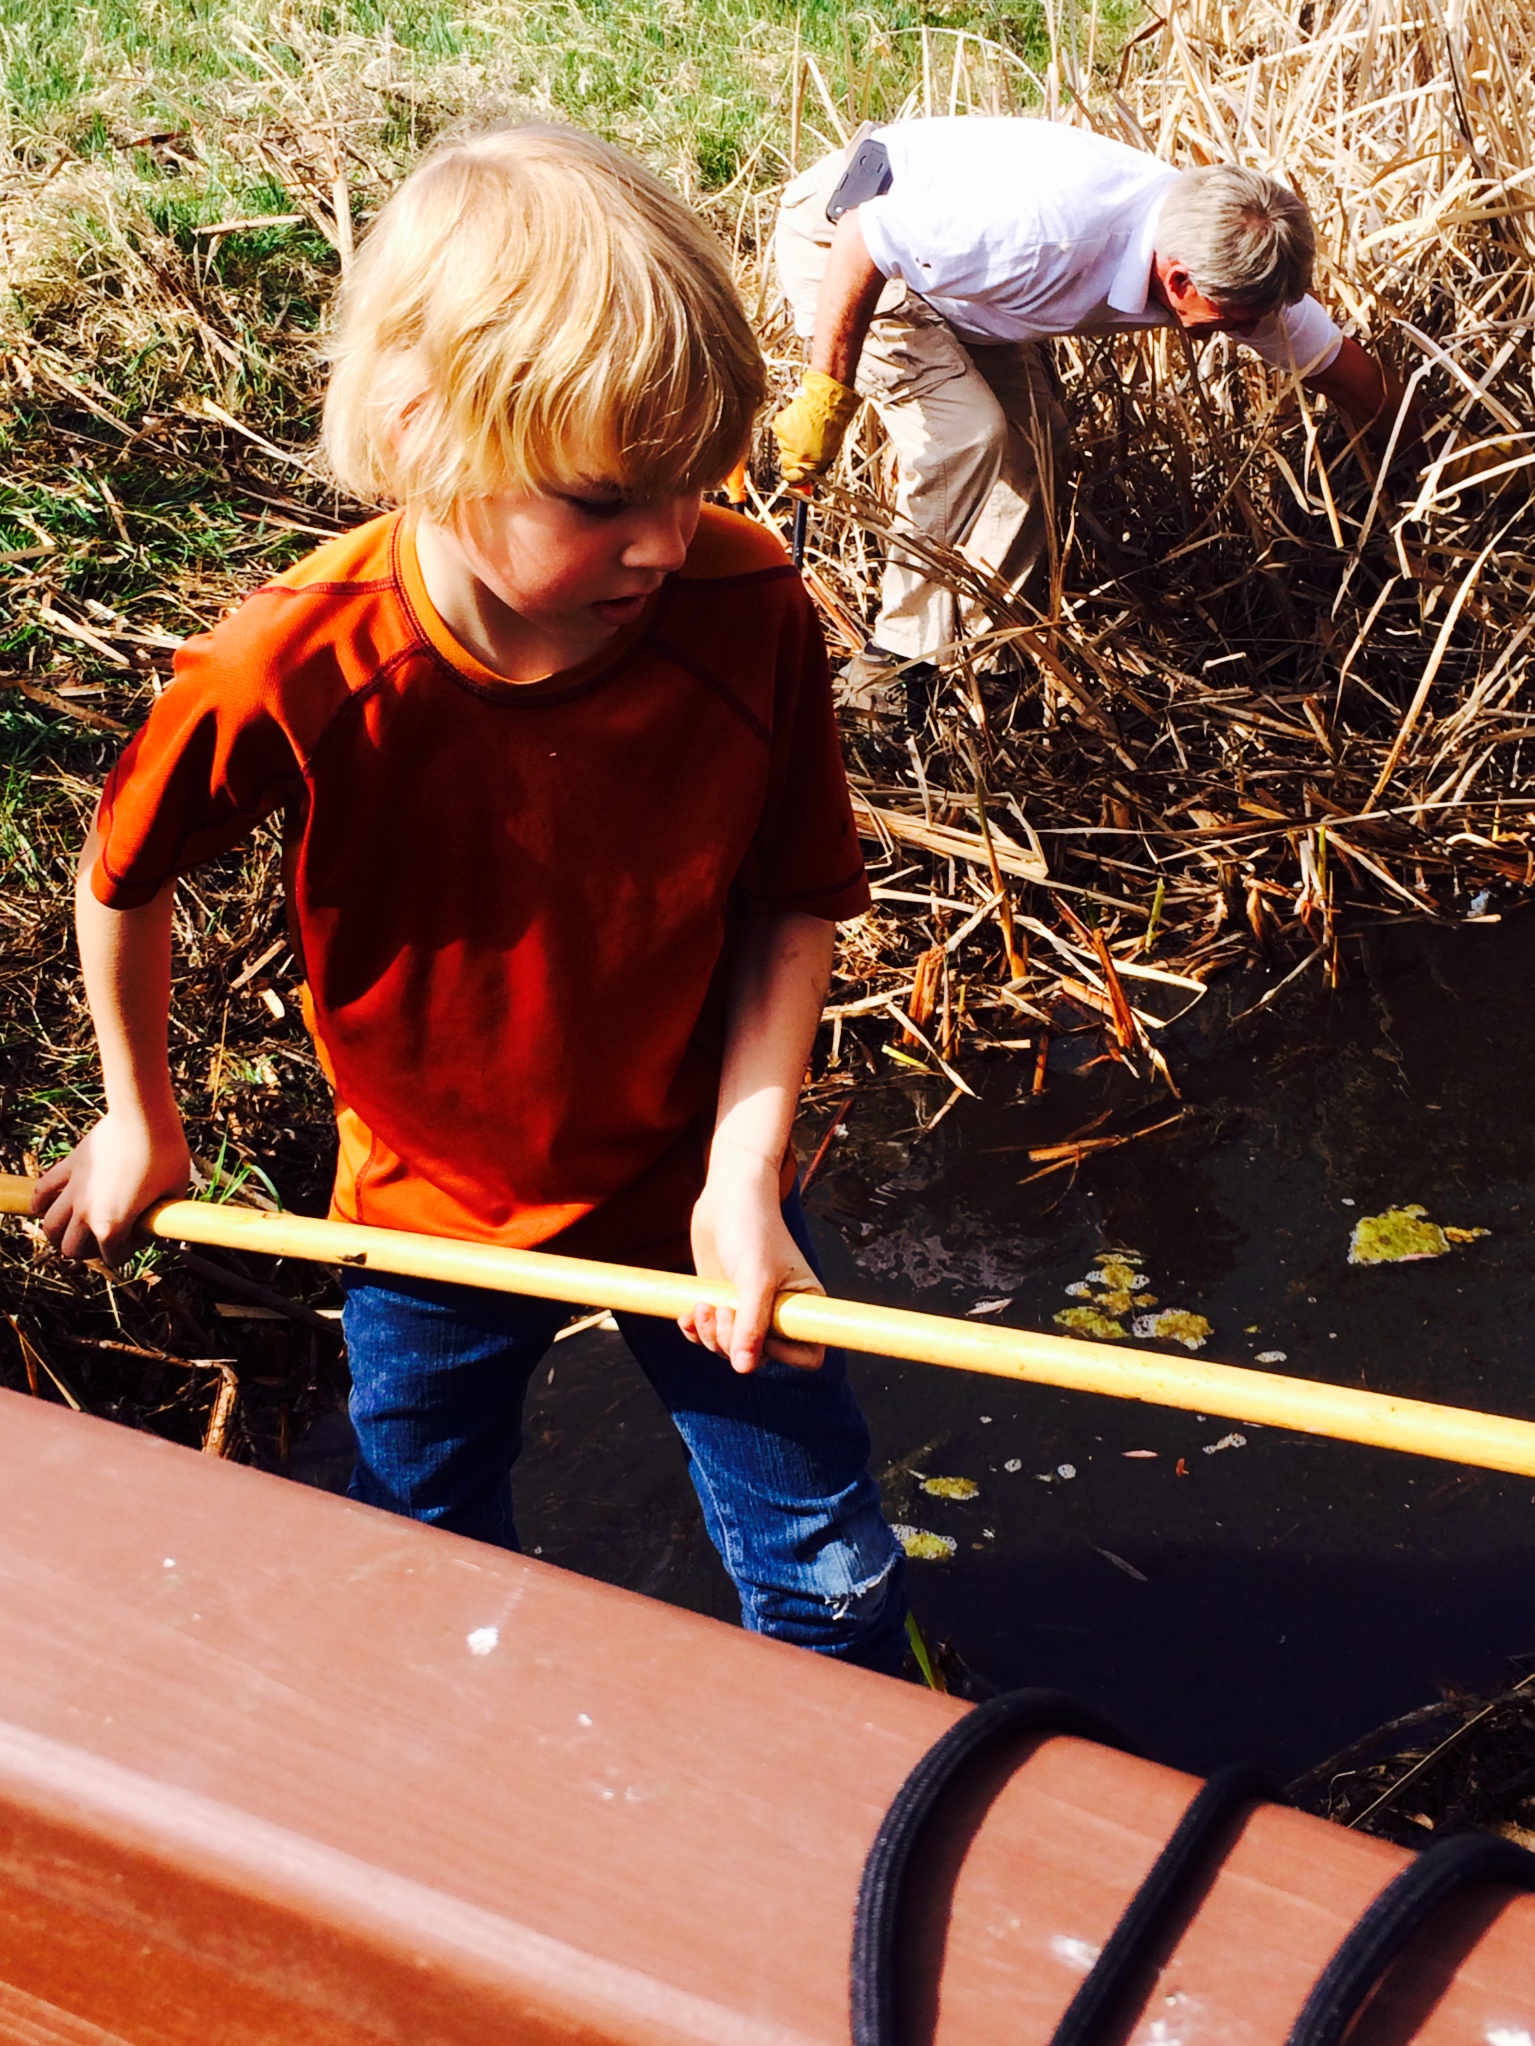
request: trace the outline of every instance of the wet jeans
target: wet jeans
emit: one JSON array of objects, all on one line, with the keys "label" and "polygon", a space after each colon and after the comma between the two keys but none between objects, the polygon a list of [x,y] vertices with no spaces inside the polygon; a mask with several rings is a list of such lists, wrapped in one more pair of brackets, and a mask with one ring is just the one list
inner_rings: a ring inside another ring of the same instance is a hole
[{"label": "wet jeans", "polygon": [[[838,1350],[814,1373],[766,1359],[755,1373],[741,1377],[720,1357],[688,1342],[674,1321],[620,1313],[618,1327],[681,1434],[707,1529],[739,1592],[746,1628],[888,1673],[899,1669],[904,1651],[904,1555],[885,1521],[868,1467],[870,1439]],[[363,1502],[516,1550],[510,1472],[522,1445],[522,1408],[532,1374],[571,1311],[565,1305],[402,1277],[386,1283],[349,1276],[344,1322],[352,1374],[351,1412],[360,1448],[349,1492]],[[803,1210],[792,1195],[783,1215],[798,1244],[814,1262]]]}]

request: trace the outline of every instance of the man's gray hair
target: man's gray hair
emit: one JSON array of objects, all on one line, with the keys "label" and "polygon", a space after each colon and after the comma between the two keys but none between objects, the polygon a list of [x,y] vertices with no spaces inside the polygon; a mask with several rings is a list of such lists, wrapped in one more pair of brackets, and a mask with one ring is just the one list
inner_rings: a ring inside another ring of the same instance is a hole
[{"label": "man's gray hair", "polygon": [[1260,315],[1300,301],[1310,289],[1315,253],[1315,231],[1305,200],[1264,173],[1234,165],[1221,164],[1185,170],[1170,187],[1155,229],[1158,255],[1185,265],[1197,290],[1226,313]]}]

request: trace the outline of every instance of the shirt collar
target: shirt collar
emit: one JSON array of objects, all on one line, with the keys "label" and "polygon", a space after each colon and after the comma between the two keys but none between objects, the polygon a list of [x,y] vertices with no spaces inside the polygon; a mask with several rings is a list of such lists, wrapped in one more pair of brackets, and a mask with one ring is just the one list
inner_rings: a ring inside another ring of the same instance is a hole
[{"label": "shirt collar", "polygon": [[1149,193],[1140,219],[1130,229],[1125,253],[1114,275],[1106,303],[1116,312],[1133,318],[1143,318],[1147,315],[1157,225],[1166,199],[1169,179]]}]

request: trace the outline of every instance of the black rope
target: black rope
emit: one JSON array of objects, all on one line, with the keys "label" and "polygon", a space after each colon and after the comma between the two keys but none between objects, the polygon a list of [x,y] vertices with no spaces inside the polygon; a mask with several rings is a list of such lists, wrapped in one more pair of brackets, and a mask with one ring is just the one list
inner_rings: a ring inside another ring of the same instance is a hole
[{"label": "black rope", "polygon": [[1025,1690],[1005,1694],[978,1706],[951,1727],[917,1762],[887,1811],[864,1866],[856,1910],[851,1962],[851,2011],[853,2046],[899,2046],[896,1970],[896,1941],[912,1853],[925,1826],[957,1777],[986,1750],[1005,1739],[1029,1734],[1076,1736],[1128,1751],[1128,1744],[1097,1715],[1060,1692]]},{"label": "black rope", "polygon": [[1236,1812],[1256,1802],[1278,1800],[1281,1794],[1264,1774],[1246,1765],[1230,1765],[1210,1777],[1186,1809],[1178,1825],[1122,1915],[1053,2034],[1050,2046],[1090,2046],[1136,1976],[1152,1962],[1158,1943],[1186,1905],[1195,1886],[1207,1873],[1211,1848],[1221,1840]]},{"label": "black rope", "polygon": [[1454,1837],[1424,1849],[1376,1898],[1343,1941],[1315,1985],[1289,2035],[1285,2046],[1336,2046],[1380,1976],[1437,1907],[1459,1888],[1478,1881],[1535,1890],[1535,1855],[1491,1834]]},{"label": "black rope", "polygon": [[[924,1829],[959,1776],[986,1751],[1009,1736],[1070,1734],[1130,1752],[1128,1744],[1095,1714],[1061,1693],[1032,1690],[1008,1693],[970,1711],[919,1759],[888,1810],[864,1866],[855,1917],[851,1972],[852,2046],[899,2046],[896,1945],[912,1856]],[[1535,1892],[1535,1855],[1497,1836],[1468,1834],[1428,1847],[1382,1891],[1342,1942],[1313,1988],[1285,2046],[1340,2046],[1347,2029],[1384,1971],[1440,1905],[1463,1886],[1482,1881]],[[1051,2046],[1091,2046],[1118,2014],[1115,2006],[1155,1952],[1208,1868],[1210,1851],[1241,1807],[1257,1801],[1282,1801],[1282,1794],[1259,1772],[1238,1764],[1215,1773],[1197,1794],[1130,1902],[1052,2035]]]}]

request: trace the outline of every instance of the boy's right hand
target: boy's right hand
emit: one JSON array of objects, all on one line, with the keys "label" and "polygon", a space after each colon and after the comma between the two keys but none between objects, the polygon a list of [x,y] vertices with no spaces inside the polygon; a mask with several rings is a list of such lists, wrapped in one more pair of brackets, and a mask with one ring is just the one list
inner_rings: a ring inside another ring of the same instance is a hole
[{"label": "boy's right hand", "polygon": [[69,1257],[100,1257],[110,1264],[118,1264],[130,1249],[137,1219],[156,1200],[185,1191],[190,1178],[190,1154],[180,1121],[157,1129],[140,1120],[107,1113],[66,1157],[48,1169],[36,1183],[31,1208],[52,1246]]}]

